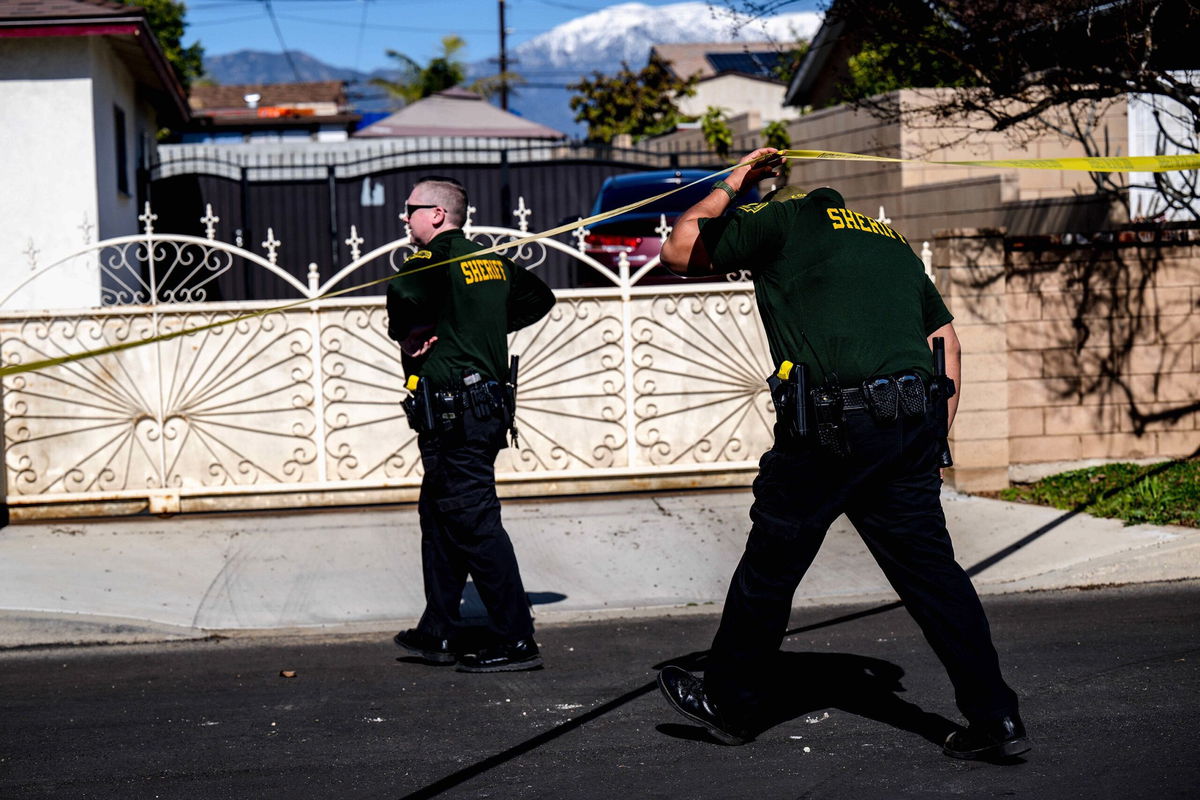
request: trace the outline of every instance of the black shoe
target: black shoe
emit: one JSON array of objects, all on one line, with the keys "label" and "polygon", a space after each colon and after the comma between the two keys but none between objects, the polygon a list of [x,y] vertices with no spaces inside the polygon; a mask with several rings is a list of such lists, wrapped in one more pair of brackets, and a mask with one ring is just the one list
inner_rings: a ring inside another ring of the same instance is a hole
[{"label": "black shoe", "polygon": [[397,646],[433,664],[446,665],[453,664],[459,658],[449,639],[438,638],[414,628],[402,631],[395,636],[393,640]]},{"label": "black shoe", "polygon": [[973,760],[991,760],[1013,757],[1029,751],[1031,747],[1023,724],[1019,716],[1014,715],[984,723],[972,723],[967,729],[954,732],[948,736],[943,748],[944,754],[955,758]]},{"label": "black shoe", "polygon": [[677,666],[670,665],[665,667],[659,672],[657,680],[660,690],[671,706],[684,716],[704,726],[710,734],[727,745],[740,745],[752,740],[753,736],[747,731],[732,725],[723,719],[716,707],[705,693],[702,679]]},{"label": "black shoe", "polygon": [[531,670],[541,668],[543,664],[537,645],[532,639],[524,639],[511,643],[499,644],[481,649],[478,653],[464,654],[459,658],[458,672],[499,672]]}]

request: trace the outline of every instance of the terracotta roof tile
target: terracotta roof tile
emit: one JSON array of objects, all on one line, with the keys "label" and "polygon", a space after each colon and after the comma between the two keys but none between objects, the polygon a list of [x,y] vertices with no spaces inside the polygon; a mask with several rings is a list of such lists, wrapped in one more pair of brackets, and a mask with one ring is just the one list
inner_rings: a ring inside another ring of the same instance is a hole
[{"label": "terracotta roof tile", "polygon": [[4,0],[0,5],[0,20],[31,20],[99,17],[123,17],[143,15],[144,11],[139,7],[131,6],[117,0]]},{"label": "terracotta roof tile", "polygon": [[189,101],[193,111],[228,109],[246,109],[247,105],[243,97],[248,94],[261,94],[258,106],[274,106],[301,103],[335,103],[340,109],[348,104],[343,81],[321,81],[314,82],[212,86],[192,86]]},{"label": "terracotta roof tile", "polygon": [[530,121],[485,102],[481,96],[455,87],[414,102],[399,111],[356,132],[353,136],[361,138],[429,136],[452,137],[481,137],[539,139],[565,139],[564,133]]}]

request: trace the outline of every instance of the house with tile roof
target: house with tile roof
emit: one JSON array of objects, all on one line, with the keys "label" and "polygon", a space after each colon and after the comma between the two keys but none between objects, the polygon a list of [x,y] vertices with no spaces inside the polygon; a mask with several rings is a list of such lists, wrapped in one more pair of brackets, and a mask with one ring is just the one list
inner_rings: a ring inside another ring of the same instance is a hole
[{"label": "house with tile roof", "polygon": [[498,140],[496,145],[530,143],[534,141],[552,141],[566,139],[564,133],[521,117],[492,105],[479,95],[459,87],[452,87],[412,103],[391,115],[356,132],[353,137],[362,139],[395,138],[461,138]]},{"label": "house with tile roof", "polygon": [[[0,193],[0,270],[10,275],[60,259],[97,240],[136,232],[140,226],[139,169],[153,158],[158,129],[185,123],[190,115],[185,92],[149,26],[144,10],[111,0],[12,0],[0,4],[0,142],[0,174],[4,175],[5,192]],[[100,289],[98,276],[80,275],[53,288],[53,295],[31,294],[20,299],[25,308],[98,306]],[[37,282],[45,293],[47,282]]]},{"label": "house with tile roof", "polygon": [[247,142],[256,143],[282,141],[346,141],[361,119],[361,115],[352,111],[343,80],[288,83],[214,86],[198,85],[192,88],[189,99],[193,117],[190,125],[182,131],[180,139],[183,143],[204,144]]}]

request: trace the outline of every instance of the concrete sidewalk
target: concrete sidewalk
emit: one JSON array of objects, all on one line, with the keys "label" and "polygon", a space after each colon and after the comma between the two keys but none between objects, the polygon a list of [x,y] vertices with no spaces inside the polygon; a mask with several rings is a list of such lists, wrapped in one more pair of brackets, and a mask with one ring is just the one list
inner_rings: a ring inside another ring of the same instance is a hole
[{"label": "concrete sidewalk", "polygon": [[[252,514],[214,514],[160,519],[151,517],[21,524],[0,530],[0,647],[78,643],[151,641],[263,630],[390,630],[410,624],[423,608],[418,524],[414,505],[354,509]],[[751,496],[748,490],[507,501],[504,512],[539,623],[649,613],[691,605],[710,612],[721,602],[744,544]],[[982,594],[1200,578],[1200,530],[1166,526],[1122,526],[1121,522],[945,492],[943,499],[959,562],[976,570],[974,581]],[[895,598],[894,593],[844,517],[835,524],[795,599],[798,605]],[[474,596],[466,604],[482,610]]]}]

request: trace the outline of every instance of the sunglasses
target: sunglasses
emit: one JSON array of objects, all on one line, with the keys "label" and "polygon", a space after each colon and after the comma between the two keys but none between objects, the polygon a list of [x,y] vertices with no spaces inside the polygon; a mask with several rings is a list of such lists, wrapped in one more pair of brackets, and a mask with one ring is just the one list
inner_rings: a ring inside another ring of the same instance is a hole
[{"label": "sunglasses", "polygon": [[426,205],[414,204],[405,203],[405,218],[411,218],[414,213],[419,210],[424,209],[438,208],[439,206],[435,204]]}]

